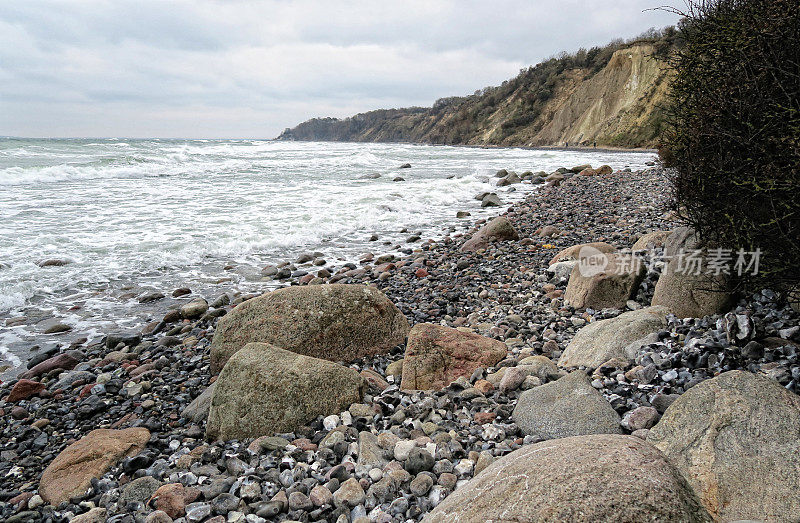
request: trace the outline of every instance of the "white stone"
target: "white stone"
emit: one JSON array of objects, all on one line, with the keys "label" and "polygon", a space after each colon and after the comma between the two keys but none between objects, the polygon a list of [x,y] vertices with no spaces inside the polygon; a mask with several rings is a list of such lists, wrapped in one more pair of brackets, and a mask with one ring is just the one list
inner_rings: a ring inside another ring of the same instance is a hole
[{"label": "white stone", "polygon": [[458,464],[454,467],[454,471],[456,475],[462,477],[471,474],[474,468],[474,464],[471,460],[467,459],[461,459]]},{"label": "white stone", "polygon": [[400,440],[395,444],[394,451],[394,455],[395,459],[399,461],[403,461],[407,460],[410,452],[416,445],[413,440]]},{"label": "white stone", "polygon": [[338,415],[333,414],[328,416],[323,419],[323,426],[325,430],[330,431],[334,429],[339,425],[340,419]]}]

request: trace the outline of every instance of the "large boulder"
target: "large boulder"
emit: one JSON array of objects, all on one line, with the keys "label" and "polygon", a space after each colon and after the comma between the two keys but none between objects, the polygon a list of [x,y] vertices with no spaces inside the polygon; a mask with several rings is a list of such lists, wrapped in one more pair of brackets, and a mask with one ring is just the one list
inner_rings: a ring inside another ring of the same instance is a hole
[{"label": "large boulder", "polygon": [[204,420],[207,419],[214,390],[216,386],[216,381],[210,385],[197,397],[181,411],[181,417],[190,420],[195,423],[200,423]]},{"label": "large boulder", "polygon": [[230,357],[248,343],[255,342],[269,343],[299,354],[335,361],[350,361],[364,356],[385,353],[404,341],[409,328],[407,319],[381,291],[369,286],[335,284],[331,285],[295,286],[279,289],[242,303],[220,319],[211,346],[211,372],[217,374]]},{"label": "large boulder", "polygon": [[650,430],[647,440],[664,453],[666,457],[689,481],[710,513],[721,521],[754,520],[795,522],[800,516],[800,398],[768,378],[741,371],[730,371],[692,387],[667,408],[660,422]]},{"label": "large boulder", "polygon": [[660,230],[644,234],[634,243],[631,249],[633,252],[637,251],[646,250],[664,247],[667,239],[673,231],[660,231]]},{"label": "large boulder", "polygon": [[463,252],[471,251],[472,252],[486,248],[490,242],[494,242],[508,240],[515,240],[519,239],[518,233],[508,219],[504,217],[496,217],[489,222],[472,236],[471,238],[462,245],[461,250]]},{"label": "large boulder", "polygon": [[83,494],[91,484],[92,478],[99,478],[113,466],[123,459],[137,454],[142,451],[150,438],[150,432],[144,428],[138,427],[121,430],[103,429],[93,430],[81,439],[65,448],[48,466],[42,474],[39,486],[39,494],[45,502],[56,505],[74,496]]},{"label": "large boulder", "polygon": [[301,425],[311,422],[319,415],[329,415],[346,410],[348,406],[361,400],[366,384],[357,371],[332,362],[295,353],[264,343],[250,343],[232,356],[218,377],[211,401],[206,430],[206,435],[209,440],[243,439],[294,431]]},{"label": "large boulder", "polygon": [[616,248],[608,243],[602,242],[595,242],[591,243],[579,244],[563,249],[550,260],[549,265],[552,265],[558,262],[576,260],[580,259],[580,253],[587,248],[595,249],[601,253],[606,254],[615,252]]},{"label": "large boulder", "polygon": [[438,325],[425,323],[416,325],[410,331],[403,361],[401,390],[431,390],[443,388],[461,376],[470,377],[476,369],[492,366],[506,357],[508,348],[503,342],[476,334]]},{"label": "large boulder", "polygon": [[[679,317],[702,317],[727,311],[731,305],[731,295],[728,280],[724,274],[715,275],[709,265],[709,252],[701,248],[697,234],[691,228],[681,227],[672,232],[665,242],[665,256],[668,262],[656,284],[651,305],[659,305],[667,307]],[[695,265],[689,258],[699,258],[699,263]],[[694,251],[699,251],[699,256],[693,256]],[[712,274],[706,274],[711,270]]]},{"label": "large boulder", "polygon": [[464,522],[553,522],[560,521],[583,522],[613,521],[623,523],[650,521],[669,521],[691,523],[712,521],[682,476],[663,457],[657,450],[639,438],[621,435],[588,435],[547,441],[523,447],[494,462],[464,486],[456,490],[422,520],[427,523]]},{"label": "large boulder", "polygon": [[608,401],[593,387],[583,371],[575,371],[553,382],[530,389],[522,393],[513,412],[513,420],[525,434],[544,440],[591,434],[612,434],[621,433],[620,418]]},{"label": "large boulder", "polygon": [[631,344],[649,334],[660,330],[667,324],[666,317],[670,311],[663,307],[657,307],[644,308],[624,313],[616,317],[594,322],[580,329],[564,351],[558,362],[561,367],[579,367],[596,368],[612,358],[633,359],[636,355],[630,352]]},{"label": "large boulder", "polygon": [[[628,254],[603,254],[598,255],[603,258],[604,262],[601,266],[585,263],[586,258],[580,258],[571,273],[564,296],[565,302],[576,308],[586,308],[590,307],[595,309],[610,308],[624,309],[627,301],[635,297],[638,288],[646,273],[646,268],[639,258]],[[596,254],[600,252],[592,249]]]}]

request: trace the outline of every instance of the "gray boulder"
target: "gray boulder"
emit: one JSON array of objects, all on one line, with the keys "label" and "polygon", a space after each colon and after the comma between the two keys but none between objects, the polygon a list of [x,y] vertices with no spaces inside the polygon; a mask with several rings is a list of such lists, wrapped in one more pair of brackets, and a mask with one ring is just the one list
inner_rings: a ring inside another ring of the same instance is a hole
[{"label": "gray boulder", "polygon": [[639,259],[627,254],[600,254],[608,262],[603,269],[589,267],[585,260],[579,260],[571,272],[564,296],[565,302],[576,308],[591,308],[595,309],[610,308],[623,309],[626,305],[627,301],[635,297],[638,288],[646,273],[645,265]]},{"label": "gray boulder", "polygon": [[800,515],[800,397],[786,390],[773,380],[744,371],[730,371],[690,388],[667,408],[660,422],[650,430],[647,438],[689,481],[710,513],[720,521],[753,520],[795,522]]},{"label": "gray boulder", "polygon": [[514,240],[519,239],[519,235],[509,220],[504,217],[496,217],[479,230],[468,240],[461,247],[461,252],[473,252],[488,247],[489,243],[501,241]]},{"label": "gray boulder", "polygon": [[569,344],[560,358],[558,364],[563,367],[579,367],[596,368],[612,358],[633,359],[635,355],[625,350],[634,342],[653,332],[660,330],[666,325],[666,317],[670,311],[663,307],[646,307],[641,309],[624,313],[616,317],[594,322],[580,329]]},{"label": "gray boulder", "polygon": [[[708,252],[702,249],[696,233],[691,228],[681,227],[672,232],[666,240],[664,248],[668,262],[656,284],[651,305],[659,305],[667,307],[679,317],[702,317],[727,311],[731,305],[731,295],[727,278],[722,274],[717,276],[706,274],[708,267]],[[686,261],[689,253],[701,249],[700,264],[695,268]],[[681,259],[680,253],[686,255]]]},{"label": "gray boulder", "polygon": [[368,286],[335,284],[331,285],[295,286],[279,289],[240,304],[219,320],[211,346],[211,372],[217,374],[230,357],[248,343],[255,342],[270,343],[296,353],[334,361],[350,361],[364,356],[385,353],[404,341],[409,329],[408,320],[380,290]]},{"label": "gray boulder", "polygon": [[216,381],[208,387],[186,407],[181,411],[181,417],[188,419],[195,423],[200,423],[208,417],[211,402],[211,398],[216,385]]},{"label": "gray boulder", "polygon": [[585,373],[581,371],[576,371],[553,382],[528,390],[521,394],[513,413],[513,419],[524,433],[544,440],[591,434],[612,434],[621,433],[619,416],[607,400],[597,390],[592,387]]},{"label": "gray boulder", "polygon": [[481,200],[481,208],[489,207],[498,206],[502,205],[502,202],[498,196],[494,193],[490,193],[483,196]]},{"label": "gray boulder", "polygon": [[524,447],[494,462],[468,483],[449,496],[422,520],[426,523],[465,522],[561,522],[587,522],[612,521],[626,523],[649,521],[662,521],[694,523],[712,521],[680,473],[666,461],[657,450],[639,438],[620,435],[588,435],[547,441]]},{"label": "gray boulder", "polygon": [[308,423],[320,415],[328,415],[341,412],[353,403],[360,401],[366,386],[364,379],[354,370],[332,362],[295,353],[264,343],[250,343],[232,356],[219,375],[213,392],[206,430],[206,435],[209,440],[243,439],[294,431],[301,425]]}]

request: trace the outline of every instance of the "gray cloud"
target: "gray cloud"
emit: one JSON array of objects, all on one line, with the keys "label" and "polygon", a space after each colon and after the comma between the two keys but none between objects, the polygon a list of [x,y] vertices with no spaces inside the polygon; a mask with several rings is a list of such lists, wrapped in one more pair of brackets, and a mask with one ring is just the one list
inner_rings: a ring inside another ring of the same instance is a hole
[{"label": "gray cloud", "polygon": [[438,97],[466,94],[514,76],[521,68],[563,51],[572,51],[675,23],[676,15],[647,9],[662,4],[654,0],[584,1],[410,1],[398,2],[262,1],[92,1],[0,2],[0,134],[27,136],[84,136],[273,137],[286,127],[313,116],[343,116],[373,108],[431,104]]}]

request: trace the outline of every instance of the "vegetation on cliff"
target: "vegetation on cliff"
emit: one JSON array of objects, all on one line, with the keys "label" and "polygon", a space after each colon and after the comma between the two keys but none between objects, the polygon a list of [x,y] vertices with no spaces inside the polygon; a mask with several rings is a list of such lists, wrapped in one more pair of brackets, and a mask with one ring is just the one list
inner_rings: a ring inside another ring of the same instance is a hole
[{"label": "vegetation on cliff", "polygon": [[481,89],[468,96],[438,99],[430,108],[418,107],[370,111],[345,119],[315,118],[283,132],[279,139],[334,141],[399,142],[482,145],[534,145],[592,144],[630,147],[655,145],[662,126],[663,117],[659,104],[664,99],[667,80],[665,61],[677,38],[677,31],[670,27],[660,31],[651,30],[630,41],[617,40],[603,47],[584,49],[570,55],[566,53],[520,71],[519,75],[498,86]]},{"label": "vegetation on cliff", "polygon": [[676,207],[685,219],[707,242],[748,251],[762,251],[758,277],[749,277],[750,282],[787,289],[800,282],[800,198],[800,61],[800,12],[796,0],[704,0],[692,2],[681,24],[683,44],[670,62],[674,72],[667,118],[668,127],[661,152],[664,163],[677,169],[673,180]]}]

